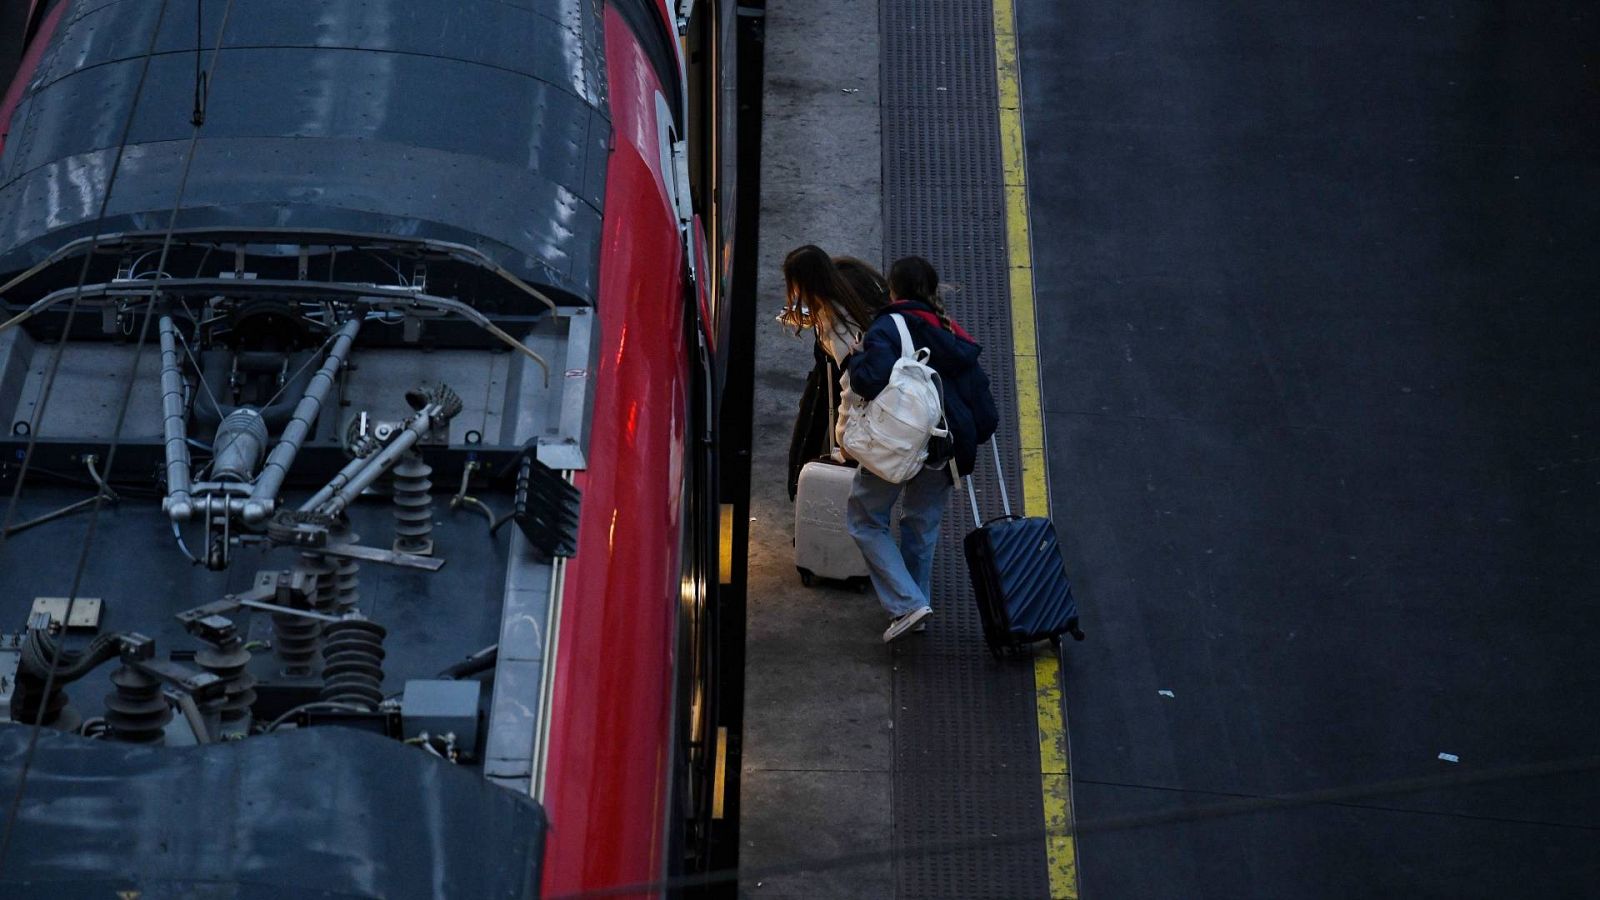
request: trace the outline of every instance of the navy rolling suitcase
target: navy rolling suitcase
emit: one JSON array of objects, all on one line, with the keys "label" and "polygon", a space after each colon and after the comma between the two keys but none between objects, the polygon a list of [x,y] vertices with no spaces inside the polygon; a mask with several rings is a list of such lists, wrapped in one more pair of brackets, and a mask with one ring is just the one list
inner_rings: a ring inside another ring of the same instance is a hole
[{"label": "navy rolling suitcase", "polygon": [[1059,642],[1061,634],[1070,634],[1077,640],[1084,639],[1078,623],[1078,612],[1053,524],[1049,518],[1012,515],[996,445],[994,455],[1005,515],[982,522],[970,477],[965,480],[977,528],[964,539],[964,548],[986,642],[996,658],[1040,640]]}]

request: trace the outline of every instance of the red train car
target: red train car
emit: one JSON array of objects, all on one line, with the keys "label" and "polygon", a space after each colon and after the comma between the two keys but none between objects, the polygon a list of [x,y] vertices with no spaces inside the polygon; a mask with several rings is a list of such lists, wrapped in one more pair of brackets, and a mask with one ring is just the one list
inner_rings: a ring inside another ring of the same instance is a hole
[{"label": "red train car", "polygon": [[[653,0],[334,2],[294,11],[262,0],[63,1],[30,7],[15,76],[0,108],[0,481],[10,497],[0,535],[0,674],[17,686],[4,702],[0,767],[17,787],[0,848],[0,883],[9,891],[190,890],[203,883],[288,895],[529,896],[631,886],[639,896],[681,892],[688,876],[735,863],[751,318],[753,188],[759,88],[759,20],[725,4]],[[60,812],[72,805],[103,810],[92,823]]]}]

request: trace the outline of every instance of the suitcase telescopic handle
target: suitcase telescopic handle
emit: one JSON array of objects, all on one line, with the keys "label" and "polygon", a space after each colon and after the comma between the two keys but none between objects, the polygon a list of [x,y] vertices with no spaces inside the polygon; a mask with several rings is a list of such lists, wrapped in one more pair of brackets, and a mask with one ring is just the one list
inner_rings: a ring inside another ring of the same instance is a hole
[{"label": "suitcase telescopic handle", "polygon": [[[997,438],[991,438],[991,445],[996,471],[996,475],[1005,514],[989,521],[1014,518],[1005,481],[1004,472],[1001,463]],[[976,498],[971,475],[965,477],[966,486],[976,527],[981,528],[986,524],[982,519]]]},{"label": "suitcase telescopic handle", "polygon": [[991,438],[991,447],[995,464],[998,484],[1002,499],[1005,516],[1012,517],[1012,512],[1004,472],[1001,463],[997,438]]},{"label": "suitcase telescopic handle", "polygon": [[825,388],[829,403],[829,415],[827,425],[829,455],[832,459],[837,456],[836,430],[837,424],[837,412],[834,394],[839,382],[839,373],[830,353],[826,365],[829,381]]}]

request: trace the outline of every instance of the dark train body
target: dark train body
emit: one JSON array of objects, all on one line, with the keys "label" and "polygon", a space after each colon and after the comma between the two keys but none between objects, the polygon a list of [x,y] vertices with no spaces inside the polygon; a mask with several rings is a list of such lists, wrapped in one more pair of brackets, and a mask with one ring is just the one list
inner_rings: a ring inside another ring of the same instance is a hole
[{"label": "dark train body", "polygon": [[221,892],[226,896],[514,896],[649,882],[730,862],[734,853],[742,587],[728,560],[739,519],[738,419],[722,412],[744,313],[736,307],[737,74],[753,52],[732,5],[641,0],[353,0],[303,5],[251,0],[65,0],[29,10],[25,49],[0,112],[0,480],[8,499],[0,575],[0,713],[0,776],[8,798],[21,782],[0,877],[6,895]]}]

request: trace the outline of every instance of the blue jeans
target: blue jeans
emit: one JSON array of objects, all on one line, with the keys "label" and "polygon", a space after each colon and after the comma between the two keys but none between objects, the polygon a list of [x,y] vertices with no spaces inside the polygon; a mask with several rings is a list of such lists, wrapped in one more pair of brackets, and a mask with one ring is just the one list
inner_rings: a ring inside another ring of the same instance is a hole
[{"label": "blue jeans", "polygon": [[[847,529],[862,551],[878,598],[890,615],[897,617],[926,605],[931,606],[930,594],[932,562],[944,506],[952,485],[949,469],[924,469],[903,485],[890,484],[864,468],[858,467],[848,505]],[[894,504],[904,491],[904,501],[900,524],[901,540],[898,548],[892,536],[890,520]]]}]

